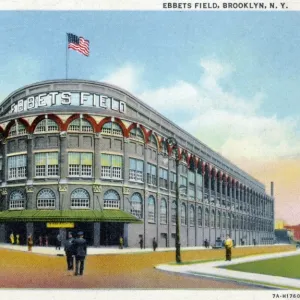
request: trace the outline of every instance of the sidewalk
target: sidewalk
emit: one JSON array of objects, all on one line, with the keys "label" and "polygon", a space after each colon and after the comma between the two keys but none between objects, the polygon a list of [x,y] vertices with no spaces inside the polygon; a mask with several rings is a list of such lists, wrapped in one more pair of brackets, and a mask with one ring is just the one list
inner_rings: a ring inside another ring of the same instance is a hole
[{"label": "sidewalk", "polygon": [[[110,246],[106,247],[100,246],[102,247],[87,247],[88,255],[94,255],[117,254],[140,253],[153,252],[153,248],[147,248],[143,249],[137,248],[127,248],[119,249],[118,246]],[[57,250],[52,246],[47,247],[43,246],[44,247],[38,246],[33,246],[32,253],[42,254],[49,255],[64,255],[64,248],[61,246],[61,250]],[[6,243],[0,243],[0,248],[28,252],[27,246],[23,245],[13,245]],[[204,247],[181,247],[182,252],[186,250],[192,251],[209,250]],[[171,247],[169,248],[157,248],[155,252],[174,252],[176,247]],[[255,247],[269,247],[278,246],[278,244],[274,245],[256,245]],[[235,248],[243,248],[252,247],[254,246],[248,245],[243,246],[238,246]],[[208,248],[211,249],[213,248]]]},{"label": "sidewalk", "polygon": [[269,254],[250,256],[242,258],[233,259],[232,261],[216,261],[190,265],[159,265],[155,267],[160,270],[178,273],[188,275],[211,277],[241,282],[242,281],[252,281],[261,285],[270,286],[275,286],[288,287],[292,289],[295,288],[300,289],[300,280],[276,276],[266,275],[254,273],[241,272],[237,271],[229,270],[222,268],[226,266],[255,261],[269,259],[278,258],[296,255],[300,255],[300,250],[291,251],[282,253]]}]

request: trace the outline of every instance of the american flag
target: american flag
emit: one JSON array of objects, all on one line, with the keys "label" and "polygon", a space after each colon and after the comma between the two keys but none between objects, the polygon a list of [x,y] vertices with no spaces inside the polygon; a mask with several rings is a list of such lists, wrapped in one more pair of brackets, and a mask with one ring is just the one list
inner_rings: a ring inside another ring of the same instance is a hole
[{"label": "american flag", "polygon": [[84,39],[83,37],[79,37],[73,34],[69,33],[67,33],[68,39],[68,48],[72,49],[86,56],[89,56],[89,40]]}]

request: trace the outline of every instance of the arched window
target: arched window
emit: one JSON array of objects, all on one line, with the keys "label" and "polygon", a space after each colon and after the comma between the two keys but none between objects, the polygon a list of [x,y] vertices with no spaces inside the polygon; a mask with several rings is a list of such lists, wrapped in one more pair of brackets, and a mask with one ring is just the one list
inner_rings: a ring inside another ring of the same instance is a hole
[{"label": "arched window", "polygon": [[55,193],[50,189],[46,189],[43,189],[38,193],[37,198],[37,208],[40,209],[55,209],[55,205],[56,199]]},{"label": "arched window", "polygon": [[217,213],[217,228],[220,228],[221,224],[221,213],[219,210]]},{"label": "arched window", "polygon": [[26,128],[21,122],[17,121],[15,121],[15,122],[11,127],[8,133],[8,137],[16,136],[19,135],[23,135],[27,134],[27,132]]},{"label": "arched window", "polygon": [[68,129],[69,132],[93,132],[93,128],[89,121],[86,120],[81,118],[78,118],[74,120],[69,124]]},{"label": "arched window", "polygon": [[130,138],[135,139],[139,141],[144,142],[144,136],[142,130],[139,128],[135,128],[131,129],[131,130],[129,134]]},{"label": "arched window", "polygon": [[163,224],[167,224],[167,203],[165,199],[161,199],[160,212],[160,223]]},{"label": "arched window", "polygon": [[142,198],[140,194],[138,193],[134,193],[131,197],[131,214],[137,217],[138,219],[142,219],[143,217],[143,211]]},{"label": "arched window", "polygon": [[120,207],[120,197],[118,193],[114,190],[108,190],[104,195],[104,208],[115,209],[119,209]]},{"label": "arched window", "polygon": [[89,194],[85,189],[79,188],[73,191],[71,195],[71,208],[89,208],[90,206],[90,198]]},{"label": "arched window", "polygon": [[14,210],[20,209],[24,209],[25,207],[25,195],[22,191],[16,190],[18,191],[14,191],[10,194],[9,201],[9,209]]},{"label": "arched window", "polygon": [[211,214],[210,219],[210,226],[211,228],[215,228],[215,224],[216,226],[215,221],[215,211],[212,209],[210,213]]},{"label": "arched window", "polygon": [[187,221],[186,214],[187,213],[186,210],[186,206],[183,202],[181,205],[181,224],[183,225],[187,225]]},{"label": "arched window", "polygon": [[172,224],[176,224],[176,212],[177,206],[175,201],[172,202],[171,211],[171,218]]},{"label": "arched window", "polygon": [[205,210],[205,227],[209,227],[209,211],[207,207]]},{"label": "arched window", "polygon": [[223,212],[222,217],[222,228],[225,229],[226,229],[226,216],[225,212]]},{"label": "arched window", "polygon": [[153,147],[157,148],[157,141],[155,136],[154,135],[153,133],[150,137],[149,143],[150,142],[149,144]]},{"label": "arched window", "polygon": [[168,155],[168,150],[167,143],[164,139],[164,141],[162,141],[161,146],[161,151],[164,155]]},{"label": "arched window", "polygon": [[202,209],[199,205],[198,210],[198,227],[202,227],[203,220]]},{"label": "arched window", "polygon": [[193,205],[191,205],[190,208],[190,226],[194,227],[195,225],[195,209]]},{"label": "arched window", "polygon": [[148,199],[148,222],[153,223],[155,223],[155,200],[153,196],[150,196]]},{"label": "arched window", "polygon": [[47,119],[47,118],[40,121],[35,128],[34,133],[47,132],[59,131],[59,128],[57,123],[51,119]]},{"label": "arched window", "polygon": [[105,123],[102,128],[101,133],[104,134],[114,135],[123,136],[122,130],[121,128],[117,123],[113,122],[107,122],[109,123]]}]

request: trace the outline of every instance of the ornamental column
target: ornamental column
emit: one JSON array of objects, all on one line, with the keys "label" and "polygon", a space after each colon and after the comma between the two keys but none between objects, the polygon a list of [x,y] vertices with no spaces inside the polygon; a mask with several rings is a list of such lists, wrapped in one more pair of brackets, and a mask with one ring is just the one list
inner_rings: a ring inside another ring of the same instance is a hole
[{"label": "ornamental column", "polygon": [[34,161],[33,144],[33,136],[32,134],[28,134],[27,139],[27,185],[32,185],[33,181],[34,173],[34,167],[35,163],[32,161]]},{"label": "ornamental column", "polygon": [[[100,194],[102,190],[100,182],[101,163],[100,150],[100,133],[95,133],[94,140],[94,174],[93,195],[93,200],[91,204],[90,205],[91,209],[96,210],[101,210]],[[94,238],[94,243],[95,241],[95,236]],[[95,228],[94,231],[95,233]]]},{"label": "ornamental column", "polygon": [[65,132],[61,132],[60,135],[60,183],[64,184],[67,182],[68,170],[68,161],[67,142],[67,133]]},{"label": "ornamental column", "polygon": [[6,184],[8,177],[8,167],[7,150],[7,141],[6,139],[2,141],[2,151],[3,159],[2,176],[2,186]]},{"label": "ornamental column", "polygon": [[209,244],[211,245],[211,216],[211,171],[209,168],[208,179],[208,193],[209,209],[209,214],[208,218],[209,224]]},{"label": "ornamental column", "polygon": [[27,185],[26,188],[26,201],[25,208],[30,210],[35,209],[36,209],[36,203],[33,198],[34,187],[31,185]]}]

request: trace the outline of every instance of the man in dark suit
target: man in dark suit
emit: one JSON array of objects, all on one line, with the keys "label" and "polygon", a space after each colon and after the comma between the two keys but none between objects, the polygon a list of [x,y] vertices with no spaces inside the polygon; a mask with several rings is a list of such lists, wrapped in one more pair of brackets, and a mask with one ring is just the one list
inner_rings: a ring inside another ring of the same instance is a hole
[{"label": "man in dark suit", "polygon": [[84,266],[85,258],[87,254],[87,243],[85,239],[83,237],[83,232],[78,232],[78,238],[77,238],[73,241],[74,251],[75,258],[76,262],[75,276],[82,275],[83,275]]},{"label": "man in dark suit", "polygon": [[64,248],[66,256],[67,264],[68,271],[73,271],[74,267],[74,244],[73,246],[74,239],[71,232],[69,232],[68,237],[68,239],[66,240]]}]

